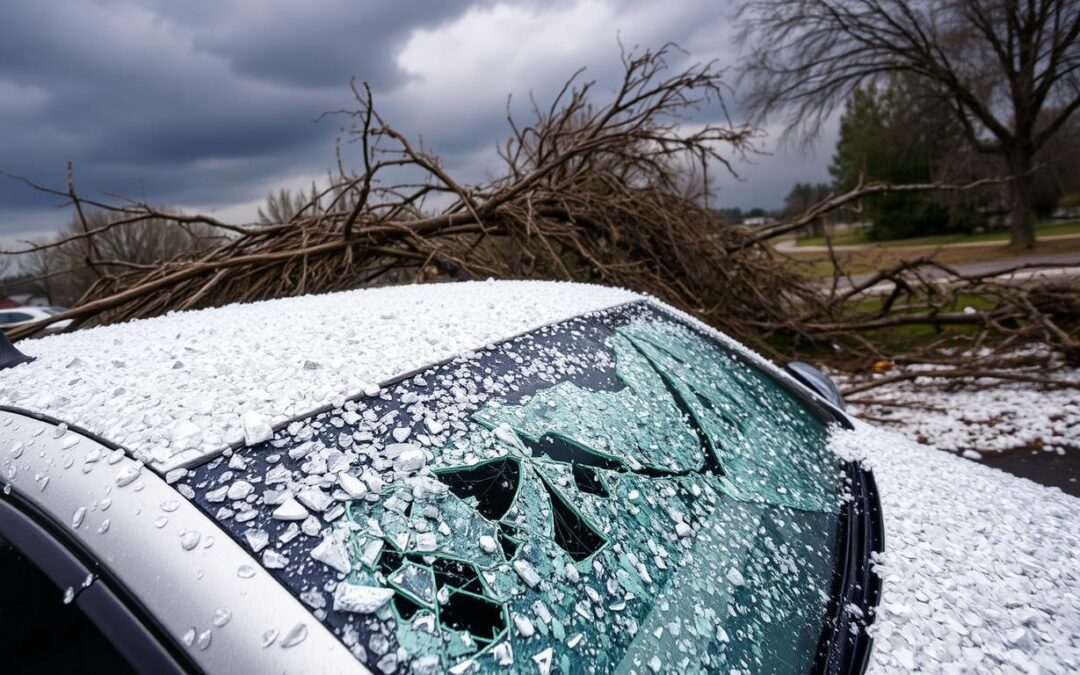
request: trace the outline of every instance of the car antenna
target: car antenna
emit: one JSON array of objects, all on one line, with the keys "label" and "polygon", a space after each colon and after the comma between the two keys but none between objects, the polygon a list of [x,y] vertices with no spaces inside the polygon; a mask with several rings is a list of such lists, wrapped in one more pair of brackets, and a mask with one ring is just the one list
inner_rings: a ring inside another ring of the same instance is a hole
[{"label": "car antenna", "polygon": [[19,351],[2,330],[0,330],[0,370],[4,370],[25,363],[32,362],[34,358],[26,355]]}]

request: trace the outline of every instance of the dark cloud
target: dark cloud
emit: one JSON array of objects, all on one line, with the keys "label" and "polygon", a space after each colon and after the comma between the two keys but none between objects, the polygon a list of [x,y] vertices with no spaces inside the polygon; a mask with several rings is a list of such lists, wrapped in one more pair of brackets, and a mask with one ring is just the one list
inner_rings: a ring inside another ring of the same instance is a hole
[{"label": "dark cloud", "polygon": [[393,64],[397,49],[412,30],[435,26],[458,15],[472,4],[467,0],[398,0],[394,2],[357,2],[353,0],[327,0],[316,3],[277,0],[270,2],[239,3],[222,10],[223,16],[214,17],[213,26],[197,36],[193,45],[227,60],[237,75],[304,89],[341,85],[344,77],[354,75],[381,89],[393,85],[397,74]]},{"label": "dark cloud", "polygon": [[[74,161],[79,186],[86,193],[115,192],[160,203],[254,211],[234,206],[252,203],[273,187],[298,185],[326,173],[342,119],[314,121],[322,112],[351,105],[347,82],[353,76],[371,81],[382,109],[393,122],[444,156],[446,163],[479,179],[492,165],[494,143],[505,135],[504,102],[510,92],[520,113],[532,92],[539,100],[548,100],[569,73],[585,65],[600,94],[610,91],[619,71],[617,34],[624,44],[656,45],[670,40],[682,43],[692,53],[675,59],[732,59],[724,15],[711,0],[664,5],[641,0],[593,0],[523,3],[411,0],[387,3],[346,0],[185,0],[104,0],[69,3],[10,0],[0,6],[0,168],[51,184],[63,184],[65,162]],[[11,181],[0,181],[0,235],[58,227],[68,216],[51,208],[56,200],[42,197]],[[769,205],[779,200],[763,193],[785,190],[768,179],[767,160],[755,170],[755,198]],[[748,206],[746,184],[736,184],[733,201]],[[718,116],[715,110],[701,112],[702,119]]]}]

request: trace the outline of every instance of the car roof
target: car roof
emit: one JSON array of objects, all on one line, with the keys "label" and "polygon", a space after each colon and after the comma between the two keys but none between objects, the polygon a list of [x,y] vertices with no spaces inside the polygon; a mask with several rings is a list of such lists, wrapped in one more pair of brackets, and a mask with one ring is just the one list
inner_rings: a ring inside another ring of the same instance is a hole
[{"label": "car roof", "polygon": [[19,342],[19,349],[36,360],[0,373],[0,404],[53,417],[84,429],[122,447],[160,473],[191,464],[235,444],[263,439],[270,427],[360,393],[394,377],[551,323],[643,298],[621,289],[559,282],[489,281],[387,287],[298,297],[182,312]]}]

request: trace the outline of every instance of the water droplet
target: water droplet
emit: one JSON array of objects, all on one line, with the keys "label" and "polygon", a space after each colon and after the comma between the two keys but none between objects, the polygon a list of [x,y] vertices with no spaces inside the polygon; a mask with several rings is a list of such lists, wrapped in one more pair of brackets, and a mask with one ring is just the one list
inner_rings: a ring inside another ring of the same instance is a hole
[{"label": "water droplet", "polygon": [[263,633],[261,642],[261,646],[264,648],[268,647],[273,644],[277,637],[278,633],[277,629],[269,629]]},{"label": "water droplet", "polygon": [[101,526],[97,529],[98,534],[102,534],[106,533],[109,529],[110,525],[110,519],[106,519],[102,521]]},{"label": "water droplet", "polygon": [[67,587],[64,592],[63,597],[63,602],[65,605],[71,603],[75,597],[75,593],[73,587]]},{"label": "water droplet", "polygon": [[195,640],[196,635],[196,631],[194,627],[187,629],[182,638],[183,642],[188,646],[193,645]]},{"label": "water droplet", "polygon": [[164,511],[168,512],[172,512],[179,508],[179,500],[169,500],[161,503],[160,508]]},{"label": "water droplet", "polygon": [[157,528],[163,528],[168,522],[168,518],[163,515],[155,519],[154,523]]},{"label": "water droplet", "polygon": [[75,510],[75,515],[71,515],[71,527],[74,529],[79,529],[82,525],[82,520],[86,515],[86,507],[80,507]]},{"label": "water droplet", "polygon": [[306,624],[302,622],[298,622],[284,635],[280,643],[282,648],[289,648],[297,645],[303,642],[307,636],[307,632]]},{"label": "water droplet", "polygon": [[181,544],[184,550],[190,551],[197,546],[201,536],[199,532],[194,530],[186,530],[181,536]]},{"label": "water droplet", "polygon": [[211,629],[209,629],[200,633],[197,638],[197,645],[200,650],[206,650],[210,646],[212,639]]},{"label": "water droplet", "polygon": [[255,574],[255,570],[252,566],[244,564],[240,566],[237,571],[237,575],[242,578],[252,578]]},{"label": "water droplet", "polygon": [[226,625],[231,618],[231,611],[228,609],[223,607],[216,610],[213,617],[213,625],[220,628]]}]

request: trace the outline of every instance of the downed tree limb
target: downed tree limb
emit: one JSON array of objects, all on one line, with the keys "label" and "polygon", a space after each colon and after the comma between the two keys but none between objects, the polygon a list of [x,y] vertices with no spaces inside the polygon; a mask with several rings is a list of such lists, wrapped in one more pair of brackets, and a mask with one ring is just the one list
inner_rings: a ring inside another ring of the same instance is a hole
[{"label": "downed tree limb", "polygon": [[[535,106],[528,125],[509,117],[510,138],[498,147],[503,169],[485,183],[465,184],[451,175],[434,155],[391,126],[377,110],[367,85],[352,86],[358,109],[338,112],[353,121],[349,139],[360,154],[357,171],[346,170],[341,156],[331,182],[278,222],[236,225],[203,215],[179,213],[127,199],[112,203],[84,198],[71,183],[62,191],[20,179],[33,189],[65,199],[80,215],[81,228],[66,237],[7,253],[43,255],[75,249],[90,251],[115,230],[161,223],[180,229],[205,228],[196,247],[150,265],[97,254],[83,256],[99,273],[76,303],[64,313],[9,331],[17,340],[65,318],[80,326],[107,323],[172,311],[389,283],[486,278],[556,278],[621,286],[652,295],[685,310],[776,360],[802,356],[848,371],[864,371],[883,361],[940,365],[943,375],[917,374],[892,377],[988,378],[1053,385],[1052,378],[1007,374],[1017,346],[1040,345],[1024,364],[1033,368],[1080,362],[1080,294],[1074,281],[1033,285],[1005,283],[998,274],[966,275],[927,256],[895,265],[845,289],[839,281],[846,276],[835,254],[833,282],[826,287],[774,253],[767,241],[870,196],[903,191],[952,191],[977,189],[1002,182],[1001,177],[960,184],[860,184],[852,191],[830,197],[791,220],[760,231],[729,225],[703,200],[709,187],[686,184],[710,163],[731,169],[733,159],[753,151],[757,130],[731,123],[724,114],[721,73],[706,63],[670,75],[666,48],[624,56],[625,74],[610,103],[592,101],[593,83],[571,78],[547,109]],[[691,129],[682,123],[687,112],[710,107],[721,122]],[[897,345],[897,330],[927,330],[931,334]],[[882,284],[892,288],[880,302],[867,298],[867,290]],[[86,211],[108,213],[108,223],[90,228]],[[965,305],[972,296],[980,299],[979,308]],[[1033,268],[1018,264],[1009,273]]]}]

